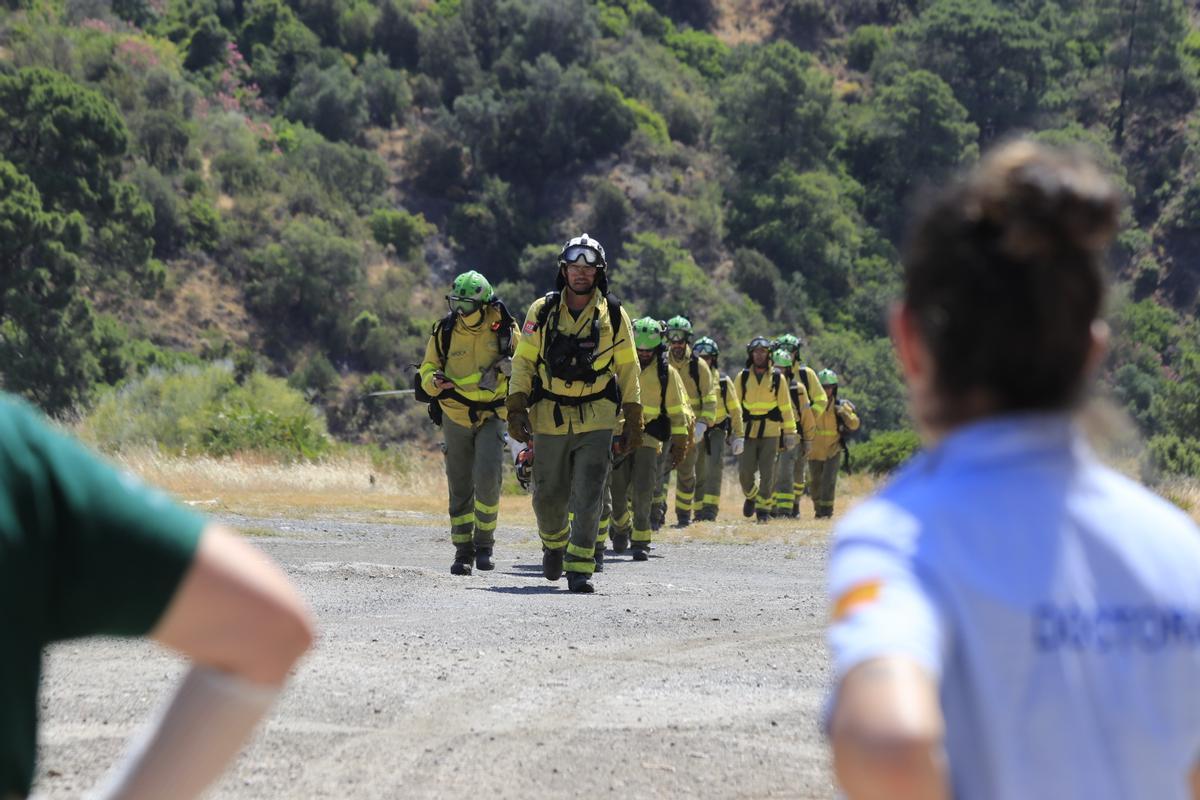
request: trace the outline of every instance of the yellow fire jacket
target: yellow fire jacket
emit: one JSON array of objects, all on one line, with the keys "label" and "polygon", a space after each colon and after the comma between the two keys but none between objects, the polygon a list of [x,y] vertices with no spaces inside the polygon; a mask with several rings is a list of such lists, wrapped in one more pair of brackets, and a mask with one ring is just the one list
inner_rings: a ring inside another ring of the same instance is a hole
[{"label": "yellow fire jacket", "polygon": [[[507,413],[502,404],[508,390],[508,377],[499,371],[495,373],[496,387],[490,390],[481,388],[479,384],[484,374],[500,360],[497,330],[501,322],[501,314],[498,308],[489,305],[484,308],[482,322],[467,326],[470,315],[457,317],[443,365],[439,356],[439,331],[436,325],[427,343],[424,359],[418,371],[422,388],[431,395],[438,398],[444,414],[456,423],[465,427],[474,427],[495,414],[506,420]],[[500,405],[490,410],[477,409],[475,424],[471,420],[470,408],[451,395],[456,395],[470,402]],[[443,390],[435,387],[433,375],[439,369],[456,384],[453,389]],[[512,325],[512,342],[517,342],[517,331]]]},{"label": "yellow fire jacket", "polygon": [[[789,387],[792,393],[793,409],[797,422],[798,431],[804,441],[812,442],[815,436],[816,422],[809,395],[802,380],[792,379]],[[786,377],[790,377],[786,371],[782,373]],[[819,382],[815,382],[816,387],[820,387]]]},{"label": "yellow fire jacket", "polygon": [[[694,418],[686,398],[683,380],[676,369],[668,364],[667,370],[668,382],[666,393],[666,412],[669,419],[669,432],[673,435],[688,434],[694,424]],[[643,421],[646,426],[652,423],[661,413],[660,403],[663,397],[656,360],[652,360],[640,373],[640,385],[643,403]],[[663,443],[646,433],[643,437],[641,446],[651,448],[660,453]],[[623,415],[614,429],[614,434],[620,434],[623,428]]]},{"label": "yellow fire jacket", "polygon": [[[743,416],[748,417],[745,432],[746,438],[773,438],[785,433],[795,434],[797,430],[787,380],[775,370],[769,369],[760,374],[751,367],[742,370],[734,381],[738,399],[743,409]],[[773,377],[779,375],[778,381]]]},{"label": "yellow fire jacket", "polygon": [[670,363],[678,371],[684,382],[688,401],[697,419],[708,425],[713,425],[716,412],[716,385],[710,368],[704,359],[696,358],[698,383],[692,379],[690,362],[693,356],[690,346],[685,349],[685,356],[681,359],[676,359],[668,348]]},{"label": "yellow fire jacket", "polygon": [[742,410],[732,378],[718,373],[719,377],[716,395],[716,414],[713,425],[720,426],[727,420],[731,421],[731,437],[744,437],[744,423],[742,415]]},{"label": "yellow fire jacket", "polygon": [[[620,403],[642,404],[639,383],[640,369],[634,345],[630,319],[623,307],[615,333],[606,298],[597,291],[577,316],[570,313],[564,300],[559,301],[557,312],[551,312],[543,325],[538,322],[539,312],[547,300],[544,296],[530,306],[517,344],[509,386],[509,394],[522,393],[531,396],[530,419],[534,433],[561,435],[613,429],[618,418]],[[597,357],[591,367],[601,375],[589,383],[578,381],[569,382],[551,376],[546,361],[546,334],[548,330],[557,330],[559,334],[588,337],[592,334],[593,319],[598,323]],[[567,400],[559,402],[550,396],[536,397],[534,393],[535,381],[542,391]],[[571,403],[585,397],[595,397],[578,404]]]},{"label": "yellow fire jacket", "polygon": [[839,416],[847,430],[857,430],[860,426],[860,420],[852,403],[848,401],[843,401],[836,405],[831,405],[816,420],[816,437],[809,458],[813,460],[824,461],[834,456],[839,451],[841,439],[837,430],[837,421]]}]

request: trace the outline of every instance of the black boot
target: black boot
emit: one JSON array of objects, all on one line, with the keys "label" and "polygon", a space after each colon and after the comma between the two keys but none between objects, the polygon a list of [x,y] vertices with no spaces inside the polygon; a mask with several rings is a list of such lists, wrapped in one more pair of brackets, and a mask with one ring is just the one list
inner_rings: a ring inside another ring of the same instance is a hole
[{"label": "black boot", "polygon": [[595,571],[599,572],[603,571],[604,565],[604,545],[597,545],[594,552]]},{"label": "black boot", "polygon": [[687,528],[691,523],[691,511],[677,511],[677,528]]},{"label": "black boot", "polygon": [[800,513],[799,504],[799,500],[797,499],[793,501],[790,516],[793,518],[798,518]]},{"label": "black boot", "polygon": [[749,518],[755,516],[756,501],[752,498],[748,498],[744,500],[743,509],[743,516]]},{"label": "black boot", "polygon": [[564,548],[554,549],[554,550],[543,548],[543,575],[548,580],[555,581],[561,578],[563,572],[564,554]]},{"label": "black boot", "polygon": [[649,546],[644,543],[635,543],[632,547],[632,561],[647,561],[649,556]]},{"label": "black boot", "polygon": [[613,532],[614,533],[610,533],[610,540],[613,552],[619,554],[625,552],[628,546],[629,539],[626,534]]},{"label": "black boot", "polygon": [[468,576],[472,574],[472,564],[475,554],[475,550],[473,544],[457,544],[455,558],[450,570],[452,575],[459,575]]},{"label": "black boot", "polygon": [[594,593],[595,589],[592,583],[589,582],[589,577],[586,573],[572,572],[568,572],[567,575],[568,588],[570,592],[577,593]]},{"label": "black boot", "polygon": [[769,522],[770,518],[770,513],[765,510],[758,510],[757,513],[757,524],[765,524]]},{"label": "black boot", "polygon": [[494,564],[491,558],[493,550],[492,546],[478,546],[475,552],[475,564],[476,568],[482,571],[489,571],[494,569]]},{"label": "black boot", "polygon": [[666,507],[666,503],[653,503],[651,507],[650,520],[650,526],[651,530],[659,530],[665,521]]}]

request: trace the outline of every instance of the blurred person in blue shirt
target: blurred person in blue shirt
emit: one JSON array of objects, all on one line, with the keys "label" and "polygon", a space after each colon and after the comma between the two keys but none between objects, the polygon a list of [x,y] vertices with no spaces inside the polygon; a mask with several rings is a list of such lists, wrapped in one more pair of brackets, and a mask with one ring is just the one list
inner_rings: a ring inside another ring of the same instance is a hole
[{"label": "blurred person in blue shirt", "polygon": [[981,798],[1002,800],[1200,797],[1200,535],[1188,517],[1150,492],[1097,462],[1074,419],[1106,348],[1107,328],[1102,321],[1105,253],[1118,225],[1119,195],[1098,168],[1079,156],[1018,139],[995,150],[968,174],[939,193],[915,223],[904,259],[905,287],[890,326],[926,449],[877,495],[856,507],[837,528],[829,570],[832,617],[829,633],[837,684],[827,717],[837,777],[849,798]]}]

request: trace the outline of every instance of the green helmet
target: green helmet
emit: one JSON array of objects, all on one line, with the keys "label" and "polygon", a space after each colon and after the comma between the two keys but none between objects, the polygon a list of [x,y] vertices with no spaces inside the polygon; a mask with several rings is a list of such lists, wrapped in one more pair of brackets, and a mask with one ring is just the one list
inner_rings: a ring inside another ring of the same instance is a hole
[{"label": "green helmet", "polygon": [[794,356],[791,351],[780,347],[771,354],[771,358],[774,364],[779,367],[791,367],[794,362]]},{"label": "green helmet", "polygon": [[798,352],[800,345],[800,341],[798,337],[792,334],[783,334],[776,338],[775,343],[776,350],[782,348],[794,353]]},{"label": "green helmet", "polygon": [[756,336],[747,344],[746,349],[747,354],[750,355],[756,349],[761,348],[768,351],[771,351],[771,342],[766,337],[760,336]]},{"label": "green helmet", "polygon": [[663,341],[662,330],[659,321],[651,317],[644,317],[633,321],[633,327],[635,348],[639,350],[652,350],[661,346]]},{"label": "green helmet", "polygon": [[665,327],[665,334],[668,341],[675,342],[686,342],[691,338],[692,332],[692,326],[689,320],[682,316],[675,316],[668,320]]},{"label": "green helmet", "polygon": [[452,285],[452,293],[446,297],[451,312],[472,313],[494,298],[494,290],[486,278],[477,271],[472,270],[456,276]]},{"label": "green helmet", "polygon": [[832,369],[823,369],[818,372],[818,380],[823,385],[832,385],[836,386],[838,383],[838,376]]},{"label": "green helmet", "polygon": [[708,337],[700,337],[693,343],[692,350],[694,354],[705,356],[719,356],[719,349],[717,343],[712,339]]}]

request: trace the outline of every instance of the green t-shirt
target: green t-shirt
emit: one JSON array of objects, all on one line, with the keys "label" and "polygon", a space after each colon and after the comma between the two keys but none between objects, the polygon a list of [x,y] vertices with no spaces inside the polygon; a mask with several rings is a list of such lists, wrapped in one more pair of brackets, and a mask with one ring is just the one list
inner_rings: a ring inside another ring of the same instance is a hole
[{"label": "green t-shirt", "polygon": [[74,440],[54,430],[27,406],[0,394],[0,796],[29,794],[34,773],[37,698],[43,649],[48,643],[89,635],[142,635],[154,628],[190,564],[205,521],[134,478],[101,461]]}]

